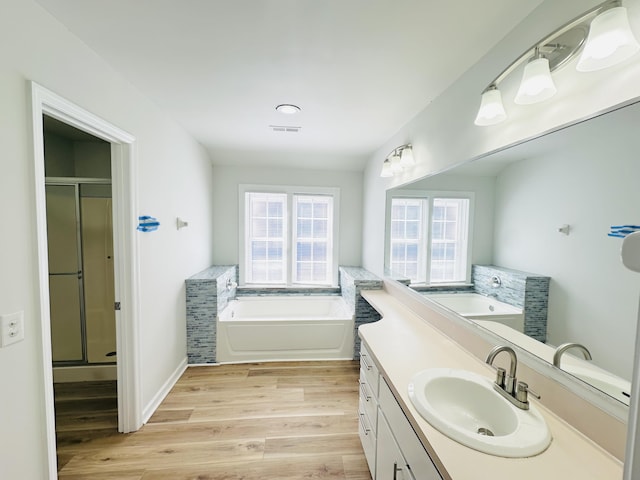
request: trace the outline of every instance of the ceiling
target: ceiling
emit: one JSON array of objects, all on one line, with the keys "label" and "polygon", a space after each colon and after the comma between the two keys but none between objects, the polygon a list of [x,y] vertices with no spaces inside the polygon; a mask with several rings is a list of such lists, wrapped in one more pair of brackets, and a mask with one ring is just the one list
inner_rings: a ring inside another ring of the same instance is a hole
[{"label": "ceiling", "polygon": [[[175,120],[209,151],[214,164],[272,165],[351,170],[361,170],[368,155],[385,142],[493,47],[510,29],[530,13],[543,0],[437,0],[35,0]],[[275,111],[276,104],[291,103],[301,106],[302,112],[288,117]],[[298,133],[273,131],[273,125],[301,127]]]}]

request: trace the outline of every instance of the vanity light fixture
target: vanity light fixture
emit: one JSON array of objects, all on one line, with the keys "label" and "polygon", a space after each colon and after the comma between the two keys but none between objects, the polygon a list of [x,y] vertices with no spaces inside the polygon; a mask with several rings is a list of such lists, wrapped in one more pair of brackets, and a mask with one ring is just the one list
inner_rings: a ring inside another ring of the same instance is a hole
[{"label": "vanity light fixture", "polygon": [[628,20],[626,8],[622,7],[622,0],[608,0],[561,27],[542,39],[526,51],[497,76],[482,93],[481,105],[474,123],[480,126],[496,125],[507,118],[498,85],[502,81],[525,62],[522,80],[516,96],[514,100],[516,104],[525,105],[541,102],[553,96],[557,92],[551,74],[583,51],[575,69],[583,73],[609,67],[626,60],[640,50],[640,46],[632,33]]},{"label": "vanity light fixture", "polygon": [[388,158],[384,160],[382,169],[380,175],[380,177],[387,178],[387,177],[391,177],[393,176],[393,172],[391,167],[391,163],[389,159]]},{"label": "vanity light fixture", "polygon": [[276,111],[288,115],[292,115],[297,113],[301,111],[301,108],[296,105],[290,104],[280,104],[275,107]]},{"label": "vanity light fixture", "polygon": [[581,72],[589,72],[607,68],[628,59],[640,49],[638,42],[631,31],[626,9],[618,1],[618,5],[602,12],[593,20],[585,46],[576,68]]},{"label": "vanity light fixture", "polygon": [[415,160],[413,156],[413,150],[411,145],[407,145],[401,150],[400,157],[400,163],[403,168],[407,168],[415,165]]},{"label": "vanity light fixture", "polygon": [[515,104],[526,105],[541,102],[553,96],[557,91],[551,75],[548,59],[539,53],[539,48],[535,48],[534,58],[525,65],[522,80],[518,91],[514,100]]},{"label": "vanity light fixture", "polygon": [[496,85],[492,84],[483,92],[481,99],[481,105],[474,123],[480,126],[487,126],[497,124],[505,120],[506,118],[506,112],[502,100],[501,92],[497,89]]},{"label": "vanity light fixture", "polygon": [[384,160],[380,176],[384,178],[393,176],[402,172],[404,168],[409,168],[415,164],[415,160],[413,156],[412,144],[405,144],[394,149]]}]

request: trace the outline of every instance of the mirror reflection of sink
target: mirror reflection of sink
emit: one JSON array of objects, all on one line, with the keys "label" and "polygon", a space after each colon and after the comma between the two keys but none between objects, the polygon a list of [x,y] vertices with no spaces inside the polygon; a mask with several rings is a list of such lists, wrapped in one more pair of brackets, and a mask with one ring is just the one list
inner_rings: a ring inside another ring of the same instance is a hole
[{"label": "mirror reflection of sink", "polygon": [[561,368],[568,373],[575,376],[623,403],[629,406],[630,400],[630,393],[631,383],[619,377],[594,369],[571,365],[563,363]]},{"label": "mirror reflection of sink", "polygon": [[545,421],[533,405],[527,410],[519,409],[494,390],[492,381],[482,376],[464,370],[444,369],[439,368],[423,370],[414,375],[408,387],[410,399],[417,410],[432,426],[455,441],[482,452],[505,457],[527,457],[539,454],[547,448],[551,440],[551,436]]}]

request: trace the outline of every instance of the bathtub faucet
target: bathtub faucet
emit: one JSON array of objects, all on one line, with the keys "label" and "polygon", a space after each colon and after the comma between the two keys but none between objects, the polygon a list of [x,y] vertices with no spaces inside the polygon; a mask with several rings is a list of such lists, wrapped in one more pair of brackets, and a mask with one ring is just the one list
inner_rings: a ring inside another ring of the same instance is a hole
[{"label": "bathtub faucet", "polygon": [[575,348],[579,349],[583,353],[585,360],[592,360],[592,357],[588,349],[584,346],[578,343],[564,343],[556,348],[553,358],[553,366],[560,368],[561,357],[568,349]]},{"label": "bathtub faucet", "polygon": [[228,291],[230,291],[237,287],[237,283],[231,280],[230,276],[227,280],[226,287]]}]

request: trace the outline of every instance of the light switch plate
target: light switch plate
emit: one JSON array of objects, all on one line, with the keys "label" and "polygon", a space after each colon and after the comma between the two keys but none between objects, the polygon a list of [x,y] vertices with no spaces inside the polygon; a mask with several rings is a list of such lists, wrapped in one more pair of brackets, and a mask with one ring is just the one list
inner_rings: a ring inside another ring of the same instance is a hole
[{"label": "light switch plate", "polygon": [[15,313],[0,315],[0,347],[4,347],[23,340],[24,338],[24,317],[23,310]]}]

